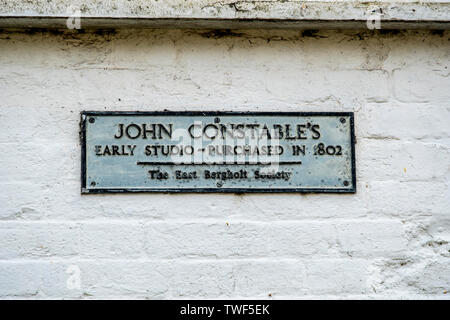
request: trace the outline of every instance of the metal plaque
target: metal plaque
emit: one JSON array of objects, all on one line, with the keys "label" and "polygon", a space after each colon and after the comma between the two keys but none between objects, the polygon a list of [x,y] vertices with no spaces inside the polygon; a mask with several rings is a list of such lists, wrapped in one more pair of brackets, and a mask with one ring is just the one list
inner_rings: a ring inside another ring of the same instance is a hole
[{"label": "metal plaque", "polygon": [[301,112],[96,112],[86,111],[81,113],[82,167],[82,193],[129,192],[341,192],[352,193],[356,191],[354,136],[353,113]]}]

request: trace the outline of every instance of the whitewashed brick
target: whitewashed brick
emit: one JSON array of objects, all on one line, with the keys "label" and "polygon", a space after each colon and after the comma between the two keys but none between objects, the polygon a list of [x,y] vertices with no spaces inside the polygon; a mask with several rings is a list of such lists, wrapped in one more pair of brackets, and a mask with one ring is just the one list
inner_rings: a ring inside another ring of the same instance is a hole
[{"label": "whitewashed brick", "polygon": [[94,223],[84,223],[80,224],[80,246],[79,248],[80,256],[84,258],[114,258],[119,259],[130,258],[128,259],[138,258],[143,256],[143,251],[144,235],[141,223],[130,222]]},{"label": "whitewashed brick", "polygon": [[0,296],[7,298],[46,299],[44,298],[58,297],[60,298],[65,297],[72,298],[77,296],[77,290],[69,290],[67,287],[67,280],[70,275],[66,273],[67,268],[71,263],[64,264],[45,261],[32,261],[20,262],[0,261],[0,292]]},{"label": "whitewashed brick", "polygon": [[[40,261],[0,262],[0,284],[0,296],[5,297],[21,297],[37,299],[54,298],[118,298],[129,295],[135,298],[162,298],[167,290],[167,280],[158,269],[164,265],[159,264],[125,261],[105,262],[97,262],[86,260],[70,261]],[[68,286],[68,279],[74,274],[69,267],[74,266],[79,269],[79,288],[75,286]],[[18,278],[17,273],[23,275]]]},{"label": "whitewashed brick", "polygon": [[[191,298],[272,298],[435,298],[444,296],[449,284],[448,256],[450,198],[449,179],[450,113],[449,96],[448,31],[441,35],[425,31],[404,31],[389,33],[321,31],[316,33],[282,30],[246,30],[223,36],[202,30],[120,30],[99,34],[38,31],[32,34],[5,31],[0,34],[0,192],[0,298],[75,298],[79,299],[122,298],[154,299]],[[80,174],[79,111],[84,110],[126,110],[159,111],[165,110],[280,111],[355,111],[357,194],[146,194],[80,195]],[[68,266],[80,267],[81,288],[68,289]]]},{"label": "whitewashed brick", "polygon": [[448,127],[450,120],[450,103],[437,101],[436,102],[423,104],[411,103],[406,104],[393,102],[376,104],[368,104],[359,112],[355,114],[356,129],[357,137],[365,137],[382,140],[397,139],[407,140],[418,139],[447,139],[450,137]]},{"label": "whitewashed brick", "polygon": [[31,181],[27,182],[21,182],[15,181],[11,183],[0,182],[0,186],[1,190],[7,190],[0,193],[0,215],[1,219],[27,219],[36,220],[45,218],[46,214],[48,211],[47,205],[49,200],[49,193],[39,184]]},{"label": "whitewashed brick", "polygon": [[169,266],[169,264],[149,261],[131,260],[93,261],[85,261],[75,262],[74,265],[79,265],[81,272],[81,279],[82,283],[81,287],[78,291],[82,297],[95,298],[101,297],[114,298],[123,298],[128,296],[138,299],[156,299],[167,298],[170,287],[169,278],[164,272]]},{"label": "whitewashed brick", "polygon": [[66,258],[133,259],[147,257],[153,259],[193,258],[212,259],[220,258],[235,259],[276,257],[293,258],[315,256],[375,256],[396,254],[405,248],[404,231],[400,222],[385,220],[355,220],[336,222],[275,222],[269,223],[237,222],[181,223],[177,222],[149,223],[145,226],[139,222],[79,222],[75,223],[47,222],[0,222],[0,231],[4,245],[0,250],[0,259],[29,258]]},{"label": "whitewashed brick", "polygon": [[306,266],[304,261],[292,260],[284,260],[280,261],[255,261],[244,263],[240,263],[233,267],[236,281],[236,295],[243,297],[256,297],[261,299],[268,298],[270,293],[274,298],[278,295],[291,296],[301,296],[307,293],[305,286],[306,277],[305,270]]},{"label": "whitewashed brick", "polygon": [[164,264],[160,270],[161,274],[164,274],[167,278],[166,282],[168,283],[170,288],[168,293],[170,297],[174,299],[195,298],[221,297],[223,298],[235,296],[235,291],[234,287],[236,279],[234,272],[234,263],[226,261],[202,260],[204,261],[196,261],[173,263],[173,262]]},{"label": "whitewashed brick", "polygon": [[385,180],[408,181],[446,180],[446,175],[450,174],[450,146],[445,143],[421,142],[422,141],[406,142],[395,140],[363,139],[359,139],[357,146],[357,155],[360,165],[358,168],[358,178],[363,181],[381,181]]},{"label": "whitewashed brick", "polygon": [[372,256],[397,254],[406,248],[406,242],[402,225],[399,221],[382,220],[378,221],[337,221],[332,223],[326,222],[275,222],[269,223],[235,222],[231,221],[220,224],[216,223],[149,223],[146,228],[146,251],[149,257],[166,259],[179,257],[194,258],[250,258],[279,257],[290,258],[310,256]]},{"label": "whitewashed brick", "polygon": [[369,255],[394,256],[403,253],[407,246],[407,241],[405,235],[405,229],[400,221],[396,220],[383,220],[381,221],[355,221],[352,223],[338,223],[336,227],[337,231],[337,240],[340,250],[350,256],[355,257]]},{"label": "whitewashed brick", "polygon": [[450,190],[448,184],[441,182],[408,182],[408,183],[393,181],[379,182],[375,181],[368,184],[369,200],[369,212],[374,212],[383,213],[395,216],[421,213],[427,215],[434,213],[448,212]]},{"label": "whitewashed brick", "polygon": [[2,241],[2,245],[0,248],[0,259],[30,258],[65,257],[65,258],[78,255],[79,253],[79,225],[72,223],[56,223],[40,222],[36,223],[30,222],[0,222],[0,233]]},{"label": "whitewashed brick", "polygon": [[447,61],[445,61],[443,65],[437,66],[426,72],[423,72],[423,66],[417,66],[406,68],[397,69],[393,71],[394,93],[397,100],[404,102],[443,102],[447,103],[450,99],[450,93],[448,89],[449,82],[448,77],[450,64],[447,56]]},{"label": "whitewashed brick", "polygon": [[367,284],[369,273],[368,267],[369,263],[365,260],[353,259],[343,260],[312,260],[305,263],[306,274],[305,279],[304,286],[308,292],[316,294],[332,294],[336,292],[351,294],[363,294],[369,291]]}]

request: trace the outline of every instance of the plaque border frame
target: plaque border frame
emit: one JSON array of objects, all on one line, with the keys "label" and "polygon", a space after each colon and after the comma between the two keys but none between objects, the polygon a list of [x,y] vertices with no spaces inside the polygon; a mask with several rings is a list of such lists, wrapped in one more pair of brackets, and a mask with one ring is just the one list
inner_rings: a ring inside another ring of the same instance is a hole
[{"label": "plaque border frame", "polygon": [[[354,125],[354,112],[275,112],[231,111],[86,111],[84,110],[80,112],[80,130],[81,154],[81,194],[127,193],[229,193],[241,194],[246,193],[356,193],[356,172],[355,149],[356,139]],[[336,188],[332,189],[322,188],[259,188],[255,189],[249,188],[227,188],[223,189],[217,188],[185,188],[181,189],[173,188],[156,188],[152,189],[132,188],[106,188],[90,189],[86,187],[86,120],[88,116],[117,116],[115,115],[128,116],[231,116],[301,116],[330,116],[335,117],[344,116],[350,118],[351,169],[352,179],[352,188]]]}]

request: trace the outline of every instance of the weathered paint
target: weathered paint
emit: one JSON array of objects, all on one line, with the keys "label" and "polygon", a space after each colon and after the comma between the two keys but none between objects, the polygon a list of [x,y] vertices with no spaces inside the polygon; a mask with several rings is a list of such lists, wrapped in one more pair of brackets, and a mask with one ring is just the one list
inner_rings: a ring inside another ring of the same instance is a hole
[{"label": "weathered paint", "polygon": [[[450,275],[449,251],[450,237],[449,171],[450,155],[450,51],[449,32],[409,31],[381,32],[329,31],[307,32],[280,30],[235,30],[231,32],[179,30],[133,30],[87,32],[35,30],[24,32],[1,32],[0,37],[0,191],[0,298],[5,299],[98,299],[102,298],[171,299],[239,299],[324,299],[413,299],[449,299]],[[78,135],[81,110],[126,111],[165,111],[228,111],[287,112],[312,111],[355,112],[357,193],[347,194],[247,193],[194,193],[172,194],[157,193],[80,195],[81,143]],[[73,266],[79,266],[80,288],[68,288],[67,283]]]}]

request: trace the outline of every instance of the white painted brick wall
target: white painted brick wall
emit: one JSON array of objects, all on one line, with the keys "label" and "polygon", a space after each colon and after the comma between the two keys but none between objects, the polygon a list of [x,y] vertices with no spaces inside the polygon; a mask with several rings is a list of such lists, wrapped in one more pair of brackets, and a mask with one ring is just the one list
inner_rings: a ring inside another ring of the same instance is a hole
[{"label": "white painted brick wall", "polygon": [[[124,30],[101,33],[51,32],[0,32],[0,298],[273,298],[449,298],[450,283],[450,34],[421,31],[386,33],[323,31],[309,36],[298,31],[236,31],[234,35],[216,36],[209,31]],[[356,119],[356,151],[358,190],[356,194],[152,194],[80,195],[80,147],[78,138],[79,112],[83,110],[166,110],[292,111],[354,111]],[[79,289],[69,289],[67,268],[73,265],[80,269],[81,284]]]}]

